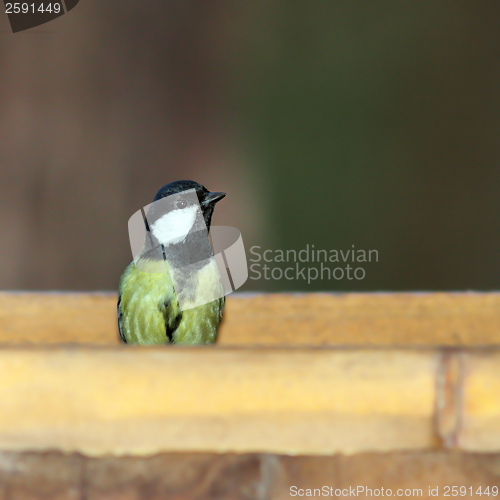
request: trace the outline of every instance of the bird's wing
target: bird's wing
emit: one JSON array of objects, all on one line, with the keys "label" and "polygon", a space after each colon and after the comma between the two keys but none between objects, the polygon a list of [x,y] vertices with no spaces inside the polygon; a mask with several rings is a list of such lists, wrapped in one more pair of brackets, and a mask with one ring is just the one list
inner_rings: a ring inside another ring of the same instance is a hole
[{"label": "bird's wing", "polygon": [[169,273],[154,273],[141,271],[132,263],[125,271],[120,281],[117,309],[118,319],[118,326],[120,337],[124,342],[131,344],[164,344],[172,341],[174,332],[178,327],[182,317],[171,281]]},{"label": "bird's wing", "polygon": [[122,326],[122,321],[123,315],[120,305],[121,307],[121,294],[119,294],[118,298],[117,307],[118,327],[119,333],[121,340],[125,343],[127,343]]},{"label": "bird's wing", "polygon": [[165,323],[165,327],[166,335],[170,343],[174,342],[173,341],[173,337],[174,333],[177,329],[182,319],[182,312],[179,307],[178,301],[174,298],[167,300],[159,307],[160,311],[163,315]]}]

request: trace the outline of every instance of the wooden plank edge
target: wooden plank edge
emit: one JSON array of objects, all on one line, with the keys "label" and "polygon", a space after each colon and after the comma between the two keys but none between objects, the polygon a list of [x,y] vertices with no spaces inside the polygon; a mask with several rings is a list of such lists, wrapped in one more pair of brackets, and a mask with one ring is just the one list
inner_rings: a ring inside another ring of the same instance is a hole
[{"label": "wooden plank edge", "polygon": [[[303,294],[233,294],[228,296],[226,309],[218,340],[218,345],[261,345],[334,346],[347,345],[364,346],[368,345],[391,346],[405,345],[422,346],[500,346],[500,293],[454,292],[450,293],[358,293],[336,294],[325,293]],[[88,293],[24,292],[0,292],[0,344],[24,345],[45,343],[50,344],[71,343],[105,345],[118,345],[120,341],[117,333],[116,306],[116,294],[103,292]]]}]

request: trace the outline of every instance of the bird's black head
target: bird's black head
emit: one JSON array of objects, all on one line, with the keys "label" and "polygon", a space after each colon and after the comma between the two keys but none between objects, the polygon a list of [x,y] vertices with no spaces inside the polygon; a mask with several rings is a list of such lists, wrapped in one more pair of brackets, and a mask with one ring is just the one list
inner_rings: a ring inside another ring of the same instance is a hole
[{"label": "bird's black head", "polygon": [[210,228],[210,224],[215,204],[224,197],[227,193],[213,193],[197,182],[191,181],[176,181],[164,186],[157,192],[152,204],[147,209],[145,224],[147,232],[144,254],[150,259],[161,259],[160,248],[167,260],[176,267],[186,266],[206,259],[213,255],[207,232]]},{"label": "bird's black head", "polygon": [[202,185],[192,181],[178,181],[163,186],[156,195],[153,202],[147,210],[145,223],[147,232],[143,255],[149,259],[156,260],[166,259],[173,267],[178,268],[200,263],[207,260],[213,253],[207,232],[210,228],[211,219],[215,204],[224,197],[226,193],[210,192]]},{"label": "bird's black head", "polygon": [[195,190],[207,229],[210,230],[211,219],[215,205],[219,201],[226,196],[226,193],[220,192],[210,192],[202,185],[194,181],[188,180],[180,180],[168,184],[164,186],[157,192],[153,202],[172,196],[172,200],[175,205],[171,208],[184,209],[192,205],[196,201],[191,197],[177,196],[184,191]]}]

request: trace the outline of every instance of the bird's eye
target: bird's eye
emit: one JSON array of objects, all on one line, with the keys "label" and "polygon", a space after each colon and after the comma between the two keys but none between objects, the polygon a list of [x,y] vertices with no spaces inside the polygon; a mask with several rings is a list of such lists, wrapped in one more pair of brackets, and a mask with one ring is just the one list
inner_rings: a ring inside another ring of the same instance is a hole
[{"label": "bird's eye", "polygon": [[185,208],[187,205],[187,201],[183,199],[182,199],[176,202],[176,208],[181,209]]}]

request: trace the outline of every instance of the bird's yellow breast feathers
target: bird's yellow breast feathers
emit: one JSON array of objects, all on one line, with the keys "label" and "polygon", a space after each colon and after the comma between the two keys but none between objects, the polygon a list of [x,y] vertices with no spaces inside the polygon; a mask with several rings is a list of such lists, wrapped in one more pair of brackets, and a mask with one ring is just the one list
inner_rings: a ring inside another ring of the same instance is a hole
[{"label": "bird's yellow breast feathers", "polygon": [[[225,302],[224,291],[220,274],[213,258],[210,262],[200,269],[189,273],[182,285],[182,310],[179,304],[178,287],[174,287],[170,271],[166,262],[141,263],[140,269],[132,262],[125,271],[120,279],[118,310],[118,319],[120,334],[125,342],[133,344],[163,344],[171,342],[182,344],[201,344],[215,342],[218,328]],[[165,266],[164,272],[157,272],[159,264]]]}]

